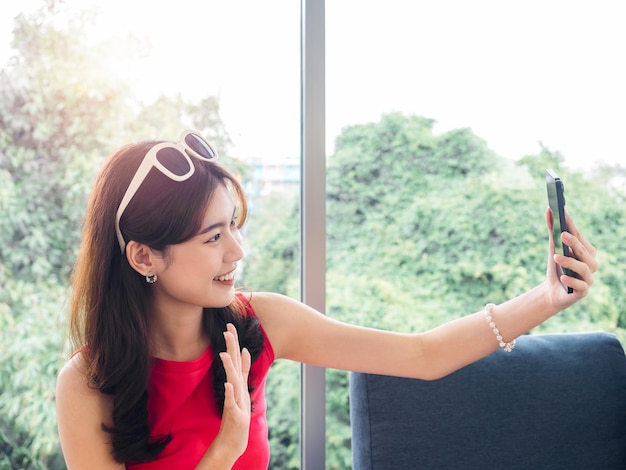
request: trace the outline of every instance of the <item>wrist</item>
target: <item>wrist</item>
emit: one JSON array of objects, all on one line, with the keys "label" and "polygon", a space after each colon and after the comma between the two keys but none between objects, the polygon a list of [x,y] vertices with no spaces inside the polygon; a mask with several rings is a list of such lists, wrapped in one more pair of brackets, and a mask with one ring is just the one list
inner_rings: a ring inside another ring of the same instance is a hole
[{"label": "wrist", "polygon": [[241,454],[234,451],[235,447],[227,444],[222,440],[219,433],[205,453],[202,459],[195,468],[195,470],[230,470],[233,466]]},{"label": "wrist", "polygon": [[[575,300],[574,295],[568,294],[567,298],[571,299],[571,303],[564,305],[559,300],[559,296],[555,294],[553,287],[547,279],[537,287],[541,289],[542,297],[540,300],[540,311],[543,311],[547,312],[546,319],[560,312],[572,304]],[[565,292],[564,287],[563,290]]]},{"label": "wrist", "polygon": [[509,341],[521,335],[526,333],[550,318],[561,310],[552,301],[550,292],[545,283],[543,283],[530,290],[495,307],[493,315],[503,336]]}]

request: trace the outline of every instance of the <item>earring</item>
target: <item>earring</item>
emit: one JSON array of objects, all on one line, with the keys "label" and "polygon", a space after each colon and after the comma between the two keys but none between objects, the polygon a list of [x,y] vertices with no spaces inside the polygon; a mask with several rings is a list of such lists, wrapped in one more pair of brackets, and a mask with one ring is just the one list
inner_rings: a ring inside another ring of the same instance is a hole
[{"label": "earring", "polygon": [[157,280],[158,278],[156,274],[151,272],[148,272],[148,273],[145,277],[147,283],[152,284],[154,284]]}]

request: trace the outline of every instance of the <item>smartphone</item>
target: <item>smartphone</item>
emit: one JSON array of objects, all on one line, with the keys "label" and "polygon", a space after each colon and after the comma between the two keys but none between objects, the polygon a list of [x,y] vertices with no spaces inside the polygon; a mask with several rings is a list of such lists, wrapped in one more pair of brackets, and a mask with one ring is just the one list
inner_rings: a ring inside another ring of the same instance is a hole
[{"label": "smartphone", "polygon": [[[548,200],[553,216],[553,236],[555,253],[567,256],[573,256],[568,246],[561,241],[561,236],[562,232],[567,231],[567,226],[565,212],[564,184],[557,174],[552,169],[546,169],[546,180]],[[574,277],[579,277],[576,273],[566,268],[563,268],[564,274]],[[570,287],[567,288],[568,293],[572,293],[573,289]]]}]

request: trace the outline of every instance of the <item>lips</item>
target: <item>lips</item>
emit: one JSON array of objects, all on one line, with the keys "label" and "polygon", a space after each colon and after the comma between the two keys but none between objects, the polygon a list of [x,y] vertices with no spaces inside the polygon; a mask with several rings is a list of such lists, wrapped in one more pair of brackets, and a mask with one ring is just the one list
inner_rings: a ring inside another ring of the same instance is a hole
[{"label": "lips", "polygon": [[213,279],[216,281],[221,281],[219,282],[229,281],[233,280],[235,276],[235,272],[234,270],[224,275],[218,276]]}]

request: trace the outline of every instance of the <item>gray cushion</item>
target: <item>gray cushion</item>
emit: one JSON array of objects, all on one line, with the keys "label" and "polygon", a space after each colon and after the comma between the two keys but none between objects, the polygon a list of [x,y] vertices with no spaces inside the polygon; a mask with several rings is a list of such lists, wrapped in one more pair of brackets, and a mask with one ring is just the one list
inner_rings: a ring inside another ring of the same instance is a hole
[{"label": "gray cushion", "polygon": [[357,373],[352,373],[350,380],[350,401],[352,428],[353,464],[354,470],[393,469],[582,469],[587,470],[626,469],[626,360],[621,344],[614,336],[604,333],[527,335],[518,339],[516,348],[511,354],[501,350],[436,382]]}]

